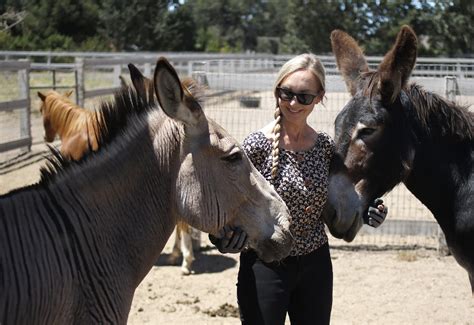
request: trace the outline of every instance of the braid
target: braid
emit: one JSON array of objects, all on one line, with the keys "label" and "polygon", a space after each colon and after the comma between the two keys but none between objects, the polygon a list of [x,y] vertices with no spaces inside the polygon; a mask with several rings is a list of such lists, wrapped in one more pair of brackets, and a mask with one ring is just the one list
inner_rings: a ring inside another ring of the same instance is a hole
[{"label": "braid", "polygon": [[272,154],[272,162],[271,175],[272,179],[275,179],[277,175],[279,162],[279,147],[280,137],[281,123],[280,125],[281,119],[281,112],[279,107],[277,104],[274,114],[275,124],[272,131],[273,135]]}]

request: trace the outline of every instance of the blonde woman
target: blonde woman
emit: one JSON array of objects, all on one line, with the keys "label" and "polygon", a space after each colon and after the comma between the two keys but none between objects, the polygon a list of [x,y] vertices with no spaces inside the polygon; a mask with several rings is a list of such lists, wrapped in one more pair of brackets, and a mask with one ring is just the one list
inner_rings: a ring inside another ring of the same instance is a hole
[{"label": "blonde woman", "polygon": [[[294,57],[283,65],[278,74],[274,89],[276,104],[274,120],[262,129],[252,133],[244,140],[243,147],[253,164],[273,186],[288,206],[292,217],[290,226],[295,242],[289,257],[278,263],[266,263],[260,260],[252,250],[245,250],[241,253],[237,287],[237,292],[242,324],[284,324],[287,312],[292,324],[329,324],[332,305],[333,276],[328,241],[324,224],[320,217],[327,198],[327,192],[329,168],[334,149],[334,142],[327,134],[314,130],[307,122],[308,117],[323,100],[325,93],[325,70],[319,59],[313,54],[308,53]],[[239,229],[223,229],[222,238],[210,237],[211,241],[223,252],[235,253],[243,250],[247,240],[247,235]],[[376,227],[382,223],[388,211],[379,199],[376,203],[377,208],[370,208],[367,219],[369,224]]]}]

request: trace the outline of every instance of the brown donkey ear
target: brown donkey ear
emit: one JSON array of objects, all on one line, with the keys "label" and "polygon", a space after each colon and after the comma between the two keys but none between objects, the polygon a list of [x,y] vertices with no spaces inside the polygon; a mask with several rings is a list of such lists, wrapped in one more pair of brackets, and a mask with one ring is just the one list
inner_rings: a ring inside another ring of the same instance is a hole
[{"label": "brown donkey ear", "polygon": [[144,76],[136,66],[129,62],[128,67],[130,72],[130,76],[132,83],[134,87],[141,99],[145,101],[152,102],[154,92],[152,80]]},{"label": "brown donkey ear", "polygon": [[44,102],[46,97],[47,96],[42,93],[43,92],[38,91],[37,93],[39,98]]},{"label": "brown donkey ear", "polygon": [[130,64],[129,62],[128,67],[130,73],[130,77],[133,85],[138,94],[143,100],[146,99],[146,94],[144,77],[143,75],[137,67],[131,63]]},{"label": "brown donkey ear", "polygon": [[362,50],[354,39],[346,33],[340,30],[334,30],[331,34],[331,40],[332,50],[336,58],[337,66],[343,77],[347,88],[351,95],[355,94],[357,90],[357,85],[356,81],[361,72],[368,72],[369,70],[368,65]]},{"label": "brown donkey ear", "polygon": [[379,90],[383,101],[388,104],[393,103],[401,90],[406,84],[414,67],[417,55],[417,38],[415,33],[410,27],[405,25],[401,29],[397,36],[396,42],[390,51],[385,56],[380,64],[378,69],[380,76]]}]

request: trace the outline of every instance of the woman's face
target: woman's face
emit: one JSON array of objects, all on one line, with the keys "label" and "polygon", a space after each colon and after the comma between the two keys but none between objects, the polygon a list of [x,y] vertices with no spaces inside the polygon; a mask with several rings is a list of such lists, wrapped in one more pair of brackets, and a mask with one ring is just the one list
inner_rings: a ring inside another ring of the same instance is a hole
[{"label": "woman's face", "polygon": [[[307,118],[312,111],[315,105],[320,101],[324,94],[321,90],[320,82],[312,72],[308,70],[299,70],[292,73],[282,80],[279,86],[282,95],[278,96],[278,101],[281,112],[283,116],[283,119],[291,123],[302,124],[306,124]],[[299,102],[297,97],[292,94],[301,94],[316,95],[309,104],[305,105]],[[279,92],[277,89],[277,96]]]}]

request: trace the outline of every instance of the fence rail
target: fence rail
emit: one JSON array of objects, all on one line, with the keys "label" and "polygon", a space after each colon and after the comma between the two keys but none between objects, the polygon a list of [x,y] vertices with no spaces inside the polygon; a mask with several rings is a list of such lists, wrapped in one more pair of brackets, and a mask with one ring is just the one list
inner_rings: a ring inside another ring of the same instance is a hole
[{"label": "fence rail", "polygon": [[[160,56],[165,56],[175,62],[201,61],[205,62],[216,61],[242,61],[246,62],[259,61],[267,61],[274,62],[277,68],[284,62],[288,60],[293,55],[276,55],[249,53],[232,54],[185,52],[64,52],[42,51],[0,51],[0,60],[12,60],[27,59],[33,62],[39,62],[44,65],[58,64],[62,64],[65,60],[72,64],[77,58],[103,60],[123,60],[136,63],[153,62]],[[468,58],[441,58],[421,57],[417,59],[417,65],[415,71],[422,71],[433,74],[446,74],[450,73],[455,75],[459,78],[465,76],[470,78],[474,78],[474,59]],[[320,58],[328,69],[337,70],[333,55],[319,55]],[[366,58],[370,66],[375,67],[383,58],[379,56],[371,56]]]},{"label": "fence rail", "polygon": [[[127,63],[131,62],[138,66],[146,76],[151,76],[157,57],[162,54],[167,56],[180,75],[195,76],[208,85],[209,93],[205,108],[207,115],[217,121],[240,141],[250,132],[265,125],[273,116],[274,98],[270,91],[278,69],[291,56],[231,55],[187,54],[179,53],[113,54],[67,53],[63,54],[75,60],[70,63],[53,63],[53,56],[59,53],[41,52],[15,52],[17,56],[9,52],[8,57],[34,57],[52,55],[47,63],[12,62],[0,61],[0,72],[13,68],[20,77],[19,71],[30,71],[34,74],[57,73],[67,74],[68,83],[55,83],[53,76],[51,88],[70,88],[76,90],[77,102],[80,106],[92,107],[91,102],[100,97],[112,94],[120,85],[119,76],[128,77]],[[364,244],[371,243],[377,245],[385,243],[401,245],[406,244],[437,246],[440,238],[440,231],[430,212],[415,199],[402,185],[385,198],[390,210],[390,219],[375,231],[364,227],[355,241]],[[412,79],[426,88],[452,100],[462,99],[463,104],[474,104],[474,59],[443,59],[419,58]],[[333,56],[321,56],[327,72],[327,83],[326,104],[311,115],[310,124],[332,135],[334,118],[349,98],[345,85],[338,71]],[[28,108],[23,128],[29,124],[30,109],[29,90],[48,86],[42,77],[41,83],[33,85],[25,81],[20,88],[27,88],[26,92],[20,91],[22,95],[4,102],[0,102],[0,113],[14,109]],[[18,146],[31,146],[31,134],[29,142],[22,138],[9,140],[7,144],[0,144],[1,150],[10,150]],[[382,57],[369,57],[368,62],[372,67],[376,67]],[[244,99],[254,99],[257,107],[245,107]],[[39,130],[42,126],[37,118],[35,134],[40,134]],[[0,133],[0,142],[5,138]],[[0,51],[0,58],[5,52]]]}]

